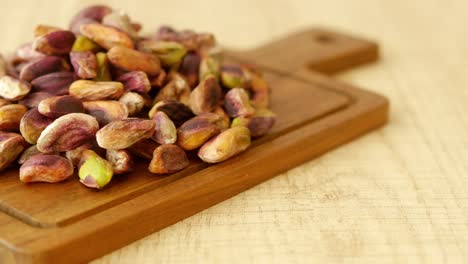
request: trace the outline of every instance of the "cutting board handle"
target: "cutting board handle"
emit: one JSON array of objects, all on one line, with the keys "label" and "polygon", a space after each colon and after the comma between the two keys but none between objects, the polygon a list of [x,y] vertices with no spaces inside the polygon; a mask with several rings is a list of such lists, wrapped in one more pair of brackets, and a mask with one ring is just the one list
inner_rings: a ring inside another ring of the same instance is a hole
[{"label": "cutting board handle", "polygon": [[375,42],[319,28],[312,28],[291,34],[284,37],[246,52],[229,52],[237,57],[241,57],[265,67],[285,72],[292,73],[304,67],[316,71],[329,74],[333,73],[366,63],[372,62],[378,60],[378,46]]}]

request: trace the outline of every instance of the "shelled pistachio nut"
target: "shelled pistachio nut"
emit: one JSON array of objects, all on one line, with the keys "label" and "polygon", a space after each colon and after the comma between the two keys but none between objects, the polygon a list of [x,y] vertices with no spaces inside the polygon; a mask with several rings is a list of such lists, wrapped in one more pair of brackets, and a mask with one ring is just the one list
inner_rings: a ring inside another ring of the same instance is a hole
[{"label": "shelled pistachio nut", "polygon": [[163,66],[168,67],[175,65],[181,62],[182,58],[184,57],[188,50],[182,45],[176,42],[169,41],[149,40],[144,40],[139,42],[138,46],[139,50],[146,52],[151,53],[157,56],[161,62]]},{"label": "shelled pistachio nut", "polygon": [[31,157],[38,154],[43,154],[37,149],[36,145],[32,145],[24,150],[18,159],[18,161],[17,159],[18,164],[22,164]]},{"label": "shelled pistachio nut", "polygon": [[216,163],[221,162],[234,156],[244,151],[250,146],[251,142],[250,132],[248,128],[241,126],[228,129],[204,144],[200,149],[198,153],[199,158],[208,163]]},{"label": "shelled pistachio nut", "polygon": [[106,154],[106,158],[110,163],[112,166],[115,175],[116,174],[122,174],[130,172],[134,170],[134,162],[132,157],[129,151],[125,150],[107,150]]},{"label": "shelled pistachio nut", "polygon": [[149,167],[149,171],[153,173],[159,174],[163,174],[174,173],[181,170],[185,168],[190,164],[186,154],[184,150],[179,147],[175,145],[161,145],[154,150],[153,157],[150,163]]},{"label": "shelled pistachio nut", "polygon": [[143,109],[145,105],[145,100],[143,96],[135,92],[126,92],[120,97],[119,102],[126,106],[126,107],[128,111],[128,116],[135,116],[139,114]]},{"label": "shelled pistachio nut", "polygon": [[0,171],[1,171],[8,167],[21,153],[24,149],[25,145],[25,141],[21,135],[14,133],[0,132]]},{"label": "shelled pistachio nut", "polygon": [[176,142],[177,138],[177,132],[176,128],[174,124],[167,115],[163,112],[159,111],[153,117],[154,122],[155,120],[155,130],[153,136],[152,135],[153,140],[160,144],[173,144]]},{"label": "shelled pistachio nut", "polygon": [[11,104],[0,107],[0,131],[18,131],[19,129],[21,119],[28,110],[26,107],[20,104]]},{"label": "shelled pistachio nut", "polygon": [[14,101],[15,101],[19,100],[23,98],[29,93],[31,89],[31,85],[27,82],[16,79],[7,75],[0,77],[0,96],[7,100]]},{"label": "shelled pistachio nut", "polygon": [[64,55],[68,54],[71,50],[76,38],[73,32],[65,30],[61,30],[57,31],[54,31],[38,37],[34,40],[33,45],[33,49],[39,52],[49,55]]},{"label": "shelled pistachio nut", "polygon": [[102,158],[92,150],[83,150],[81,160],[80,162],[78,175],[81,183],[87,187],[92,188],[100,189],[107,185],[111,180],[113,176],[113,169],[111,163],[106,160]]},{"label": "shelled pistachio nut", "polygon": [[179,74],[172,75],[172,80],[163,87],[155,98],[154,103],[161,101],[168,100],[176,100],[184,104],[188,105],[190,97],[191,91],[190,87],[184,77]]},{"label": "shelled pistachio nut", "polygon": [[52,123],[53,119],[40,114],[37,108],[33,108],[27,111],[21,119],[19,128],[22,135],[27,142],[31,144],[36,144],[39,137],[44,129]]},{"label": "shelled pistachio nut", "polygon": [[155,125],[154,121],[136,118],[129,118],[118,121],[114,121],[108,124],[99,130],[96,135],[97,142],[99,146],[105,149],[110,149],[115,150],[128,148],[135,143],[142,139],[150,138],[154,132]]},{"label": "shelled pistachio nut", "polygon": [[240,126],[244,126],[248,128],[252,137],[259,137],[263,136],[269,132],[274,125],[276,121],[276,115],[272,111],[265,109],[261,109],[256,111],[254,115],[250,117],[238,117],[232,120],[232,127]]},{"label": "shelled pistachio nut", "polygon": [[149,118],[150,116],[151,120],[156,112],[161,111],[167,114],[169,118],[173,121],[176,127],[181,125],[181,124],[194,116],[194,115],[190,108],[184,104],[176,100],[164,100],[155,104],[152,108],[149,113]]},{"label": "shelled pistachio nut", "polygon": [[35,182],[43,182],[54,183],[63,181],[72,176],[74,171],[73,166],[69,160],[58,155],[48,154],[37,154],[32,156],[24,162],[20,168],[19,178],[22,182],[26,183]]},{"label": "shelled pistachio nut", "polygon": [[54,119],[67,114],[72,113],[84,113],[84,109],[83,104],[80,100],[75,97],[68,95],[61,96],[56,96],[45,99],[40,102],[38,106],[38,111],[43,115]]},{"label": "shelled pistachio nut", "polygon": [[72,113],[59,117],[43,130],[37,141],[37,147],[42,153],[63,152],[76,148],[94,137],[99,128],[99,124],[95,118],[89,115],[80,113]]},{"label": "shelled pistachio nut", "polygon": [[250,102],[249,96],[245,89],[241,88],[233,88],[225,95],[224,104],[227,114],[232,117],[246,116],[250,116],[254,114],[256,110],[252,106]]},{"label": "shelled pistachio nut", "polygon": [[219,105],[221,98],[221,89],[218,83],[213,75],[209,75],[202,81],[198,85],[191,93],[189,103],[191,109],[196,115],[203,113],[211,112]]},{"label": "shelled pistachio nut", "polygon": [[97,43],[99,45],[108,50],[114,47],[120,46],[129,48],[133,49],[134,45],[132,39],[126,33],[119,30],[113,27],[100,24],[85,24],[80,27],[80,33],[86,37]]},{"label": "shelled pistachio nut", "polygon": [[20,79],[29,82],[39,77],[50,73],[64,71],[69,71],[70,67],[68,63],[62,58],[55,56],[46,56],[31,61],[24,65],[20,72]]},{"label": "shelled pistachio nut", "polygon": [[108,51],[107,56],[110,63],[114,66],[121,69],[128,71],[142,71],[150,75],[157,75],[161,69],[161,65],[159,59],[155,55],[138,51],[133,49],[122,46],[115,46]]},{"label": "shelled pistachio nut", "polygon": [[123,95],[124,89],[123,84],[119,82],[99,82],[88,80],[77,80],[70,85],[69,90],[70,95],[74,96],[80,99],[87,101],[91,101],[111,99],[119,99]]},{"label": "shelled pistachio nut", "polygon": [[63,71],[65,72],[56,72],[44,75],[34,79],[31,83],[33,87],[36,91],[42,92],[46,92],[55,95],[65,95],[69,92],[69,88],[72,83],[77,79],[77,76],[72,72]]},{"label": "shelled pistachio nut", "polygon": [[97,61],[96,57],[94,53],[90,51],[83,51],[77,52],[75,51],[70,53],[70,60],[73,67],[77,76],[83,79],[91,79],[96,77],[98,68],[97,67]]},{"label": "shelled pistachio nut", "polygon": [[122,103],[118,101],[114,101],[108,100],[110,101],[91,101],[83,102],[84,110],[85,108],[86,113],[96,118],[100,126],[103,126],[108,124],[111,122],[120,120],[124,119],[128,117],[128,111],[126,106]]},{"label": "shelled pistachio nut", "polygon": [[218,126],[206,119],[196,116],[182,124],[177,131],[177,144],[181,147],[186,150],[192,150],[197,148],[203,145],[207,141],[211,138],[216,135],[221,131]]},{"label": "shelled pistachio nut", "polygon": [[150,82],[146,73],[142,71],[132,71],[121,75],[118,79],[118,81],[122,82],[126,91],[132,91],[140,93],[147,93],[151,90],[151,86]]}]

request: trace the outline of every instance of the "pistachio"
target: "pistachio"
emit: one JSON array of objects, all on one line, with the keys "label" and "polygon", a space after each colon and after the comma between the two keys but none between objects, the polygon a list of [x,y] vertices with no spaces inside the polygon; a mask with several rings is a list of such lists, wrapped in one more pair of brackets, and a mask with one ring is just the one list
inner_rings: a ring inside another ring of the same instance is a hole
[{"label": "pistachio", "polygon": [[111,99],[118,99],[123,94],[124,88],[122,83],[118,82],[99,82],[88,80],[78,80],[73,82],[69,88],[69,93],[74,96],[80,99],[89,101]]},{"label": "pistachio", "polygon": [[79,34],[80,32],[79,31],[80,27],[79,26],[84,24],[84,21],[90,23],[90,22],[94,23],[98,23],[102,22],[102,19],[108,14],[112,12],[112,8],[109,7],[104,5],[94,5],[85,8],[81,10],[75,15],[71,21],[70,26],[70,30],[74,32],[75,34]]},{"label": "pistachio", "polygon": [[28,83],[14,78],[6,75],[1,77],[0,78],[0,96],[7,100],[14,101],[15,101],[19,100],[23,98],[28,94],[31,89],[31,87]]},{"label": "pistachio", "polygon": [[200,149],[198,153],[199,158],[208,163],[216,163],[221,162],[234,156],[242,152],[248,148],[251,142],[250,131],[246,127],[241,126],[228,129],[204,144]]},{"label": "pistachio", "polygon": [[59,57],[53,56],[45,56],[47,57],[42,57],[31,61],[23,66],[20,72],[20,79],[29,82],[41,76],[51,73],[70,70],[70,67],[67,62],[63,59]]},{"label": "pistachio", "polygon": [[79,36],[82,35],[81,30],[80,30],[83,25],[92,24],[98,24],[99,22],[93,19],[87,18],[83,18],[79,20],[74,24],[73,23],[73,27],[70,28],[70,32],[71,31],[77,35],[75,36]]},{"label": "pistachio", "polygon": [[178,129],[177,132],[177,144],[181,147],[186,150],[192,150],[197,148],[201,146],[211,138],[216,135],[220,133],[221,130],[216,125],[209,121],[203,118],[195,117],[183,123]]},{"label": "pistachio", "polygon": [[72,72],[54,72],[56,73],[51,73],[40,77],[33,80],[31,83],[33,87],[36,91],[45,92],[55,95],[64,95],[68,93],[70,85],[76,80],[76,75]]},{"label": "pistachio", "polygon": [[60,117],[44,129],[37,141],[37,147],[42,153],[63,152],[73,149],[89,140],[89,139],[93,138],[99,128],[99,125],[96,119],[92,116],[80,113],[72,113]]},{"label": "pistachio", "polygon": [[82,52],[86,51],[97,52],[101,50],[102,48],[96,43],[90,39],[86,37],[82,36],[78,36],[75,41],[72,47],[72,52]]},{"label": "pistachio", "polygon": [[40,24],[41,25],[37,25],[34,30],[34,36],[37,37],[45,35],[49,33],[62,30],[62,29],[53,26]]},{"label": "pistachio", "polygon": [[124,119],[128,117],[128,112],[127,108],[123,103],[116,101],[89,101],[83,103],[84,108],[89,115],[94,116],[97,120],[100,126],[104,126],[111,122],[120,120]]},{"label": "pistachio", "polygon": [[166,67],[170,67],[175,65],[179,63],[185,55],[187,53],[187,49],[182,45],[176,42],[167,41],[151,40],[142,40],[138,46],[139,50],[156,55],[160,60],[162,65]]},{"label": "pistachio", "polygon": [[115,174],[122,174],[127,173],[133,171],[134,167],[134,163],[131,154],[126,150],[107,150],[106,155],[106,159],[109,161],[112,166],[113,170]]},{"label": "pistachio", "polygon": [[191,51],[186,54],[182,60],[181,64],[180,65],[179,71],[186,79],[190,87],[195,87],[197,84],[199,80],[199,68],[201,60],[201,58],[199,54],[193,51]]},{"label": "pistachio", "polygon": [[121,12],[117,12],[113,11],[115,12],[110,13],[103,17],[102,22],[102,24],[114,27],[122,31],[127,33],[132,39],[137,39],[138,35],[137,31],[133,27],[129,17],[125,14]]},{"label": "pistachio", "polygon": [[82,153],[82,157],[80,162],[78,175],[82,184],[90,188],[95,188],[100,189],[107,185],[111,180],[113,176],[113,169],[111,163],[106,160],[102,158],[92,150],[84,150]]},{"label": "pistachio", "polygon": [[107,26],[100,24],[84,24],[86,25],[81,25],[80,30],[81,34],[88,38],[92,40],[104,48],[109,50],[113,47],[121,46],[131,49],[135,48],[132,39],[126,33],[119,30],[113,27]]},{"label": "pistachio", "polygon": [[18,164],[22,164],[31,157],[38,154],[42,154],[41,153],[37,148],[36,145],[32,145],[23,151],[23,152],[18,159]]},{"label": "pistachio", "polygon": [[233,88],[225,95],[225,99],[224,104],[227,114],[232,117],[245,116],[250,116],[254,114],[256,110],[252,106],[250,102],[248,93],[242,88]]},{"label": "pistachio", "polygon": [[32,156],[24,162],[20,168],[19,177],[21,181],[25,183],[36,182],[43,182],[54,183],[63,181],[73,175],[73,166],[69,160],[58,155],[48,154],[38,154]]},{"label": "pistachio", "polygon": [[65,152],[65,156],[74,166],[78,166],[80,162],[82,155],[83,151],[86,150],[91,150],[93,149],[93,145],[91,143],[87,142],[73,149],[69,150]]},{"label": "pistachio", "polygon": [[22,45],[16,50],[15,54],[18,60],[23,61],[28,61],[43,57],[47,56],[46,55],[37,51],[33,49],[33,44],[30,42]]},{"label": "pistachio", "polygon": [[211,56],[207,56],[203,58],[202,57],[199,68],[199,78],[200,80],[204,80],[208,75],[212,75],[216,78],[217,82],[219,80],[220,72],[220,65],[218,60]]},{"label": "pistachio", "polygon": [[128,116],[134,116],[140,113],[143,109],[145,105],[145,99],[140,94],[133,92],[126,92],[119,100],[119,102],[125,105],[128,111]]},{"label": "pistachio", "polygon": [[150,75],[154,75],[158,74],[161,68],[160,62],[158,58],[151,54],[141,52],[127,47],[121,46],[115,46],[108,51],[107,55],[110,62],[114,66],[127,71],[142,71]]},{"label": "pistachio", "polygon": [[39,137],[44,129],[53,122],[53,119],[47,117],[39,113],[38,108],[33,108],[26,112],[23,116],[20,121],[19,129],[22,135],[27,142],[31,144],[36,144]]},{"label": "pistachio", "polygon": [[132,91],[140,93],[147,93],[151,90],[151,86],[150,82],[146,73],[142,71],[132,71],[121,75],[118,79],[118,81],[122,82],[126,91]]},{"label": "pistachio", "polygon": [[19,104],[11,104],[0,107],[0,130],[3,131],[17,131],[19,128],[20,123],[21,119],[28,109],[24,106]]},{"label": "pistachio", "polygon": [[159,75],[153,76],[150,78],[150,82],[151,86],[157,87],[161,87],[166,83],[167,79],[167,75],[166,70],[165,72],[162,68],[158,74]]},{"label": "pistachio", "polygon": [[[220,130],[221,131],[223,131],[230,127],[231,124],[229,116],[225,113],[220,106],[212,113],[203,113],[199,115],[196,116],[197,119],[202,119],[207,121],[217,126]],[[223,111],[224,112],[220,112],[221,111]]]},{"label": "pistachio", "polygon": [[0,98],[0,107],[11,104],[12,103],[4,99]]},{"label": "pistachio", "polygon": [[138,141],[129,147],[128,149],[132,154],[136,156],[147,160],[151,160],[152,159],[154,150],[158,147],[158,144],[154,141],[150,139],[143,139]]},{"label": "pistachio", "polygon": [[105,149],[113,149],[115,150],[128,148],[129,147],[140,140],[146,138],[150,138],[154,132],[155,125],[154,121],[135,118],[130,118],[112,122],[102,128],[97,132],[96,137],[99,146]]},{"label": "pistachio", "polygon": [[153,117],[154,122],[155,120],[155,131],[153,135],[153,140],[160,144],[173,144],[176,142],[177,138],[177,132],[176,128],[174,124],[164,112],[158,111]]},{"label": "pistachio", "polygon": [[97,60],[95,54],[90,51],[84,51],[80,52],[71,52],[70,55],[70,59],[75,71],[75,72],[77,76],[83,79],[91,79],[96,77],[97,75]]},{"label": "pistachio", "polygon": [[172,79],[169,83],[160,90],[154,101],[156,103],[160,101],[173,99],[185,104],[188,105],[191,91],[190,87],[184,77],[179,74],[173,74]]},{"label": "pistachio", "polygon": [[230,127],[231,121],[229,115],[224,111],[222,107],[218,106],[218,108],[217,106],[213,112],[213,113],[219,116],[220,119],[216,119],[218,120],[214,123],[222,130],[220,131],[223,131]]},{"label": "pistachio", "polygon": [[53,97],[55,95],[45,92],[32,92],[18,102],[23,105],[24,105],[29,108],[33,108],[38,107],[39,103],[43,100],[47,98]]},{"label": "pistachio", "polygon": [[221,95],[221,89],[218,84],[218,83],[213,75],[209,75],[202,81],[199,84],[191,93],[189,103],[191,109],[195,114],[199,114],[213,111],[220,103]]},{"label": "pistachio", "polygon": [[49,55],[64,55],[68,54],[71,50],[76,38],[74,34],[70,31],[62,30],[54,31],[38,37],[34,40],[33,45],[33,49],[39,52]]},{"label": "pistachio", "polygon": [[256,107],[261,108],[267,108],[269,107],[270,95],[270,89],[266,80],[261,77],[260,75],[256,74],[251,74],[251,76],[250,87],[253,93],[252,98],[252,102]]},{"label": "pistachio", "polygon": [[269,110],[265,109],[261,109],[256,111],[254,116],[250,117],[239,117],[235,118],[232,122],[232,127],[240,126],[244,126],[248,128],[252,137],[258,137],[263,136],[268,133],[275,124],[276,118],[275,114]]},{"label": "pistachio", "polygon": [[155,104],[152,108],[149,113],[149,118],[150,116],[151,120],[156,112],[161,111],[167,114],[169,118],[173,121],[176,127],[181,125],[181,124],[194,116],[193,112],[184,104],[175,100],[164,100]]},{"label": "pistachio", "polygon": [[246,85],[246,81],[243,70],[240,66],[231,64],[224,64],[226,65],[222,65],[221,69],[220,78],[221,76],[221,81],[224,87],[228,88],[245,87]]},{"label": "pistachio", "polygon": [[216,41],[212,34],[204,33],[196,33],[190,30],[186,30],[178,32],[171,28],[166,26],[162,26],[158,31],[156,35],[156,39],[160,40],[169,41],[173,41],[178,42],[185,46],[189,50],[196,50],[205,49],[214,46]]},{"label": "pistachio", "polygon": [[54,119],[67,114],[72,113],[84,113],[84,109],[83,104],[80,100],[72,96],[65,95],[63,96],[56,96],[45,99],[40,102],[38,106],[38,111],[43,115]]},{"label": "pistachio", "polygon": [[112,79],[110,71],[110,67],[108,61],[107,54],[102,52],[100,52],[96,54],[97,62],[97,75],[95,79],[93,80],[98,81],[111,81]]},{"label": "pistachio", "polygon": [[20,134],[3,132],[0,131],[0,171],[1,171],[8,167],[21,153],[24,149],[25,143],[23,138]]},{"label": "pistachio", "polygon": [[154,150],[153,157],[150,163],[149,167],[149,171],[152,173],[161,174],[165,174],[174,173],[183,169],[187,167],[190,163],[184,150],[179,147],[175,145],[161,145]]}]

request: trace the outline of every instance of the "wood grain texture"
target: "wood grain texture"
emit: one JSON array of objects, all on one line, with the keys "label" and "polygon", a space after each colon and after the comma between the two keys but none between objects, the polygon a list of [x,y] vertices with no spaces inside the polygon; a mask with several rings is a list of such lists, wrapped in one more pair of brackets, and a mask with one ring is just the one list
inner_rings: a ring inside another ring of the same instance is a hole
[{"label": "wood grain texture", "polygon": [[[466,163],[468,156],[466,136],[468,132],[466,113],[468,96],[464,88],[468,85],[467,56],[468,36],[465,25],[467,1],[371,1],[308,0],[298,1],[208,1],[128,1],[108,1],[112,5],[121,6],[146,24],[164,22],[179,26],[200,28],[215,32],[223,43],[247,49],[303,27],[320,24],[378,39],[383,46],[383,56],[378,64],[340,74],[338,78],[387,95],[392,102],[391,122],[384,128],[281,175],[237,196],[100,259],[92,263],[279,263],[344,263],[466,263],[468,243],[468,170]],[[2,10],[9,10],[0,17],[0,29],[3,35],[1,49],[12,49],[18,42],[30,39],[33,25],[42,21],[64,25],[71,11],[92,1],[19,1],[2,1]]]}]

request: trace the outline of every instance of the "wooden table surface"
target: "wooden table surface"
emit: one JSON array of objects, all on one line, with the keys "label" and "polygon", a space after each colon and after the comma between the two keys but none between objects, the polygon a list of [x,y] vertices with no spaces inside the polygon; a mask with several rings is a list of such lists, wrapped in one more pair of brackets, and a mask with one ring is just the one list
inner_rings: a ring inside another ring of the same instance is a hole
[{"label": "wooden table surface", "polygon": [[[386,95],[391,101],[391,119],[387,126],[292,170],[207,210],[92,262],[96,264],[109,263],[309,263],[313,262],[336,263],[348,262],[365,263],[468,263],[468,30],[466,26],[468,6],[467,1],[379,1],[371,0],[349,1],[267,1],[238,0],[234,1],[133,1],[108,1],[109,5],[126,10],[134,18],[140,20],[148,31],[163,23],[215,32],[221,43],[238,48],[250,48],[291,31],[313,25],[322,25],[378,40],[382,48],[382,58],[378,63],[339,74],[337,78]],[[11,51],[18,43],[31,39],[33,26],[38,23],[65,26],[76,9],[94,1],[63,0],[45,1],[21,0],[9,1],[1,0],[0,30],[1,34],[0,50]]]}]

